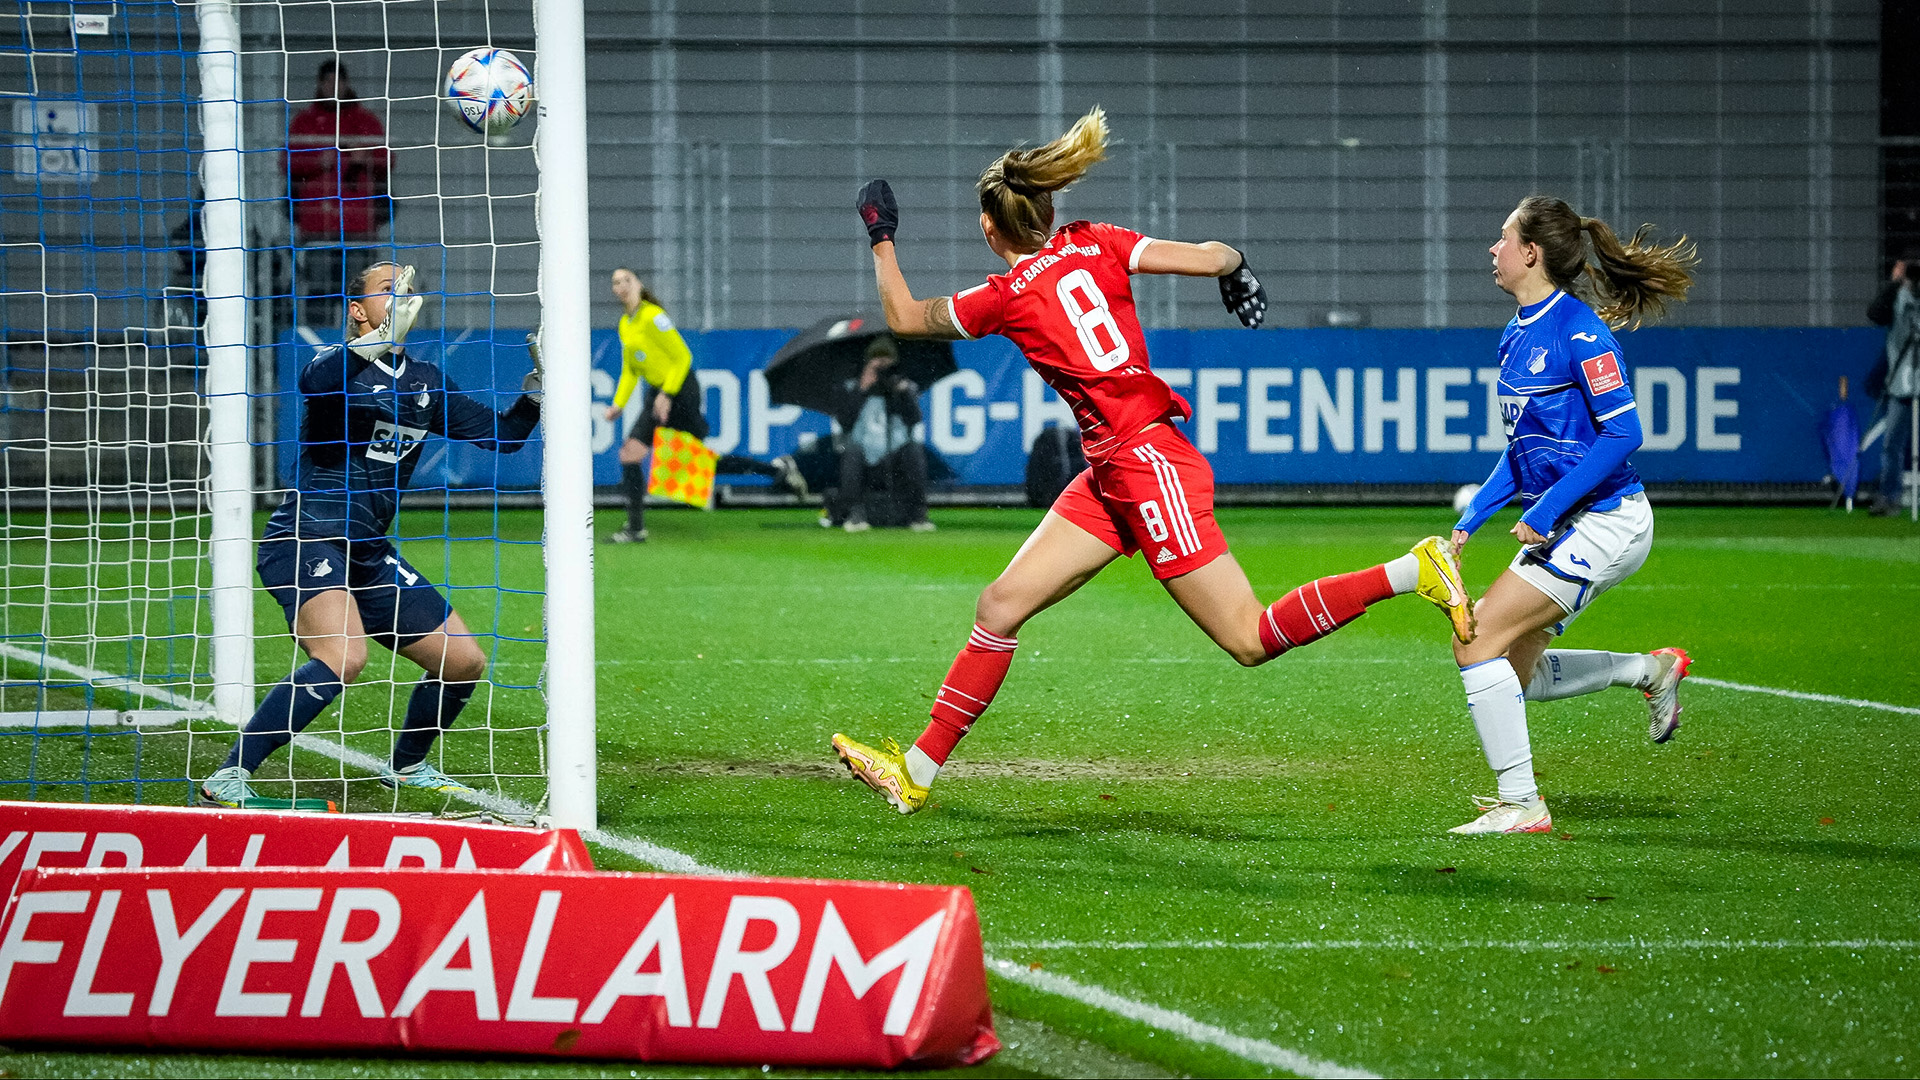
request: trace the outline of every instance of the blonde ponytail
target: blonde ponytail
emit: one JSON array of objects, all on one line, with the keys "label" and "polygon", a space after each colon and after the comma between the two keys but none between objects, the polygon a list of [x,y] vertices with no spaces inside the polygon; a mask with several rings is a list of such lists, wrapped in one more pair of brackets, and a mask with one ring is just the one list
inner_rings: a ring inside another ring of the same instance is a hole
[{"label": "blonde ponytail", "polygon": [[1083,176],[1090,167],[1105,158],[1108,132],[1104,111],[1096,105],[1059,139],[1030,150],[1009,150],[984,170],[976,185],[982,208],[998,232],[1017,249],[1031,252],[1045,245],[1052,230],[1054,213],[1052,196]]}]

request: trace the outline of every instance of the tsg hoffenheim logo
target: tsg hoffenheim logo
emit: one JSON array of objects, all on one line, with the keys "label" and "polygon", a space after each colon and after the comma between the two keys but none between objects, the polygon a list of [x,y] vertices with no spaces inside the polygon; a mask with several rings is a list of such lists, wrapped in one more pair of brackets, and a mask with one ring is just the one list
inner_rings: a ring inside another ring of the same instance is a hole
[{"label": "tsg hoffenheim logo", "polygon": [[1544,347],[1534,347],[1527,367],[1528,373],[1537,374],[1543,371],[1546,365],[1548,350]]}]

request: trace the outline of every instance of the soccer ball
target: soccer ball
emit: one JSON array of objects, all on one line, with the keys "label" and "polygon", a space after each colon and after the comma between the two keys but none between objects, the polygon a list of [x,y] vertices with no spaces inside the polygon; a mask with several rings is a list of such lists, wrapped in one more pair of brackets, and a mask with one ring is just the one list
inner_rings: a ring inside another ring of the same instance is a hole
[{"label": "soccer ball", "polygon": [[533,95],[532,77],[524,64],[511,51],[495,48],[479,48],[466,52],[454,62],[449,70],[445,91],[446,97],[462,120],[474,131],[493,136],[504,134],[518,123],[528,111]]},{"label": "soccer ball", "polygon": [[1453,497],[1453,508],[1456,514],[1464,513],[1480,490],[1481,484],[1467,484],[1458,488]]}]

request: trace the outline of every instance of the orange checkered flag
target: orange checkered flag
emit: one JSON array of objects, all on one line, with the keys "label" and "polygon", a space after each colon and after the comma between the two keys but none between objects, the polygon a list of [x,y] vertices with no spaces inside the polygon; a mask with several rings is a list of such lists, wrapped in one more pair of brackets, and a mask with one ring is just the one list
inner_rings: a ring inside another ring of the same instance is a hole
[{"label": "orange checkered flag", "polygon": [[687,432],[658,426],[654,432],[649,493],[701,508],[708,508],[715,480],[718,454],[706,447],[702,440]]}]

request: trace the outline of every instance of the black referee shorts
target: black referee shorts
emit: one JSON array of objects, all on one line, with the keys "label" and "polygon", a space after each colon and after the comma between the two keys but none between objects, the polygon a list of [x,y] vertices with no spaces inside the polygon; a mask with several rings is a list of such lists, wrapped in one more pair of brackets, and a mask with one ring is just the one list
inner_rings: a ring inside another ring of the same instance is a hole
[{"label": "black referee shorts", "polygon": [[[703,414],[704,394],[694,373],[690,370],[679,391],[672,398],[666,427],[686,432],[699,439],[705,439],[710,431]],[[659,393],[657,389],[650,386],[646,389],[639,415],[626,437],[650,448],[657,423],[654,414],[655,402]]]}]

